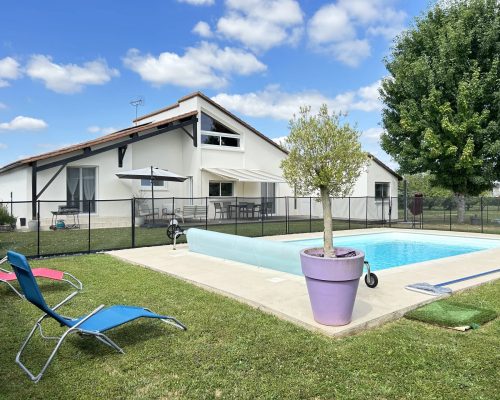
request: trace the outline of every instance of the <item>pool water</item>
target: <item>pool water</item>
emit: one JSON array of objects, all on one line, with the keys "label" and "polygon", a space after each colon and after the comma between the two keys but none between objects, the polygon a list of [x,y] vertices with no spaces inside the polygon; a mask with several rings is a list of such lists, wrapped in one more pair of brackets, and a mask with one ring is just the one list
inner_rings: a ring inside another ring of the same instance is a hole
[{"label": "pool water", "polygon": [[[500,240],[457,237],[428,234],[398,233],[389,233],[365,234],[350,236],[334,237],[334,245],[338,247],[351,247],[363,251],[366,259],[370,264],[372,270],[379,270],[458,255],[494,248],[500,248]],[[293,248],[323,247],[323,238],[287,241]]]}]

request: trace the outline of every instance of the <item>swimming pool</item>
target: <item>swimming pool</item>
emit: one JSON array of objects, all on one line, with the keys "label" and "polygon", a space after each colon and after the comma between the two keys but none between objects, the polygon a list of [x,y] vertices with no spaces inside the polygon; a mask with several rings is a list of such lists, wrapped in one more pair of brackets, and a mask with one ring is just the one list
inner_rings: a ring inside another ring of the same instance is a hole
[{"label": "swimming pool", "polygon": [[[335,246],[357,248],[365,253],[365,259],[369,261],[372,270],[379,270],[458,255],[494,248],[500,248],[500,240],[470,238],[429,234],[418,234],[402,232],[366,234],[333,238]],[[322,238],[288,241],[290,245],[303,248],[314,247],[322,247]]]},{"label": "swimming pool", "polygon": [[[341,247],[352,247],[364,252],[372,270],[381,270],[395,267],[495,248],[500,248],[500,240],[490,239],[483,239],[432,234],[422,234],[402,232],[389,232],[383,233],[363,234],[335,237],[333,245]],[[246,237],[192,228],[187,231],[187,240],[190,251],[220,258],[244,263],[297,275],[302,275],[299,252],[306,247],[322,247],[322,238],[287,241],[277,241]]]}]

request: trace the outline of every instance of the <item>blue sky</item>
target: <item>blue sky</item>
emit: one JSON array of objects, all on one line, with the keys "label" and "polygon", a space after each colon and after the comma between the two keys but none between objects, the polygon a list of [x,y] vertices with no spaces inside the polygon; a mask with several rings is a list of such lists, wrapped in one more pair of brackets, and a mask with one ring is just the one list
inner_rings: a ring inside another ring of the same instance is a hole
[{"label": "blue sky", "polygon": [[131,125],[135,112],[129,102],[138,96],[145,98],[145,105],[138,110],[141,115],[170,104],[186,94],[200,90],[273,139],[286,136],[289,117],[302,105],[308,104],[316,108],[325,101],[332,109],[349,113],[348,121],[358,123],[364,148],[395,167],[377,143],[380,132],[380,105],[377,92],[379,81],[387,74],[381,59],[389,53],[392,38],[428,7],[428,1],[378,0],[297,1],[293,0],[219,0],[73,1],[52,0],[46,2],[18,0],[4,3],[0,15],[0,165],[28,156],[86,140]]}]

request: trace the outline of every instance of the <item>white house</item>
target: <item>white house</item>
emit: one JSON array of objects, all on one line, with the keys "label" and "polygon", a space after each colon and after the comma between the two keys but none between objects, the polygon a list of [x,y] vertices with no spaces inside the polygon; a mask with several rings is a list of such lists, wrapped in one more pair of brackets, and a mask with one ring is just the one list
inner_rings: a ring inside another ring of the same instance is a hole
[{"label": "white house", "polygon": [[[50,152],[22,159],[0,168],[0,201],[24,201],[13,206],[19,224],[36,217],[38,210],[44,227],[50,225],[52,214],[61,205],[72,205],[80,208],[80,219],[90,217],[94,226],[125,226],[130,223],[131,197],[150,197],[150,182],[118,179],[116,173],[152,166],[169,170],[189,178],[184,182],[155,182],[155,208],[159,208],[158,215],[168,208],[175,197],[175,209],[190,204],[207,204],[210,219],[214,214],[213,203],[222,198],[261,198],[293,197],[293,190],[281,178],[280,161],[287,156],[286,151],[272,140],[200,92],[196,92],[182,98],[174,104],[136,119],[135,126],[89,141]],[[369,167],[361,174],[352,195],[356,197],[397,197],[397,180],[402,178],[372,155]],[[367,213],[361,200],[352,202],[351,216],[358,213],[363,219]],[[304,209],[297,201],[288,211],[292,215],[309,214],[309,205]],[[369,218],[380,218],[380,211],[371,210]],[[392,209],[394,219],[397,214],[397,207]],[[276,213],[280,213],[279,206],[275,203]],[[124,199],[120,201],[100,201],[113,199]],[[339,206],[339,213],[345,206]]]}]

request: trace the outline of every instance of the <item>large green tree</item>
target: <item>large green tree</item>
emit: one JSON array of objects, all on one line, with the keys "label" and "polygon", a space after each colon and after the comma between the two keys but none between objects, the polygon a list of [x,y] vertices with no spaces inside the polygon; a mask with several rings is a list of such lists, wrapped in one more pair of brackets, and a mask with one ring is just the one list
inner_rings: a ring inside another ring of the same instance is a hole
[{"label": "large green tree", "polygon": [[499,0],[456,0],[438,2],[424,15],[416,20],[413,27],[401,34],[395,41],[391,56],[384,60],[390,75],[383,81],[380,93],[384,103],[383,122],[386,131],[382,136],[382,146],[399,164],[402,173],[412,174],[424,172],[430,172],[440,187],[450,189],[457,196],[459,221],[464,222],[465,196],[474,196],[492,187],[492,183],[500,177],[500,5]]}]

